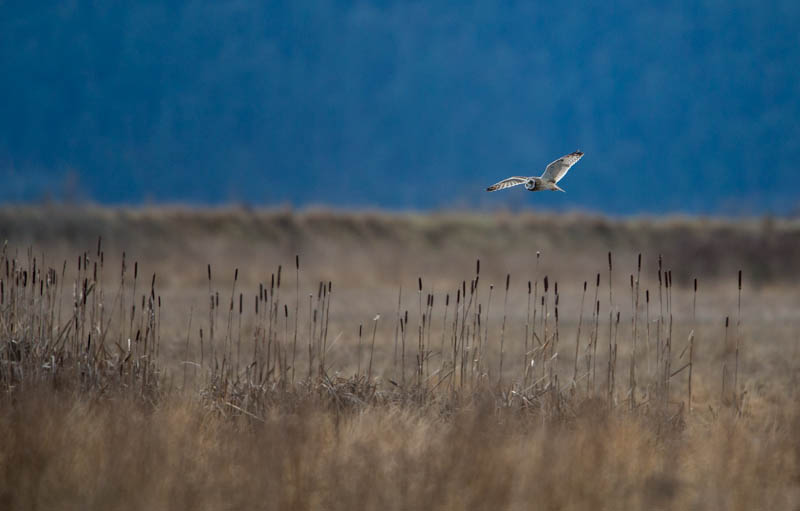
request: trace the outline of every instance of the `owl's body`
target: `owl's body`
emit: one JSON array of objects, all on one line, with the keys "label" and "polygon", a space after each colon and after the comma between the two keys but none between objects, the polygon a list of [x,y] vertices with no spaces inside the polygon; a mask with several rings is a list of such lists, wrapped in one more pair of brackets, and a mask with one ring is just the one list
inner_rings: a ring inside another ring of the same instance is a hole
[{"label": "owl's body", "polygon": [[564,191],[559,188],[553,183],[549,182],[537,177],[531,177],[525,184],[526,189],[530,191],[560,190]]},{"label": "owl's body", "polygon": [[546,168],[541,177],[525,177],[519,176],[508,178],[493,185],[487,188],[487,191],[495,191],[523,184],[528,191],[543,191],[547,190],[565,192],[557,184],[566,174],[571,167],[582,157],[584,153],[580,151],[576,151],[560,158],[549,164]]}]

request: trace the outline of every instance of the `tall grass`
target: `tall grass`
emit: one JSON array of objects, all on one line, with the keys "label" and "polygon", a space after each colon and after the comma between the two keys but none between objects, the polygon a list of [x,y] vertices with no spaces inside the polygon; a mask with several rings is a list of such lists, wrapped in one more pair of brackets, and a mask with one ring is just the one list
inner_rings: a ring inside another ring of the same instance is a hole
[{"label": "tall grass", "polygon": [[[728,393],[728,360],[695,356],[697,284],[694,279],[690,332],[685,350],[673,354],[675,285],[658,255],[659,315],[651,321],[649,289],[645,289],[643,340],[640,322],[641,255],[631,276],[631,329],[613,297],[613,253],[608,253],[608,301],[603,303],[597,274],[586,343],[580,342],[588,281],[583,281],[574,347],[558,352],[565,304],[557,280],[544,275],[540,295],[538,277],[506,275],[498,339],[490,326],[494,285],[481,295],[480,261],[475,276],[452,285],[439,300],[417,280],[417,342],[407,346],[409,316],[400,290],[393,324],[384,327],[374,314],[370,333],[363,319],[346,334],[328,330],[339,308],[332,281],[320,281],[302,301],[304,275],[296,255],[295,289],[281,296],[282,266],[278,266],[267,284],[241,281],[238,267],[229,282],[216,282],[207,264],[207,315],[190,309],[184,333],[165,342],[181,345],[178,367],[163,359],[162,316],[173,313],[158,293],[155,273],[142,293],[137,260],[130,278],[124,253],[117,283],[107,294],[102,243],[98,239],[96,255],[81,253],[71,273],[64,264],[48,265],[30,249],[21,256],[5,244],[0,257],[0,384],[3,388],[0,433],[8,440],[0,450],[0,498],[11,510],[40,506],[195,507],[202,509],[254,505],[284,509],[348,509],[359,507],[455,509],[525,507],[534,499],[546,508],[580,509],[601,507],[726,508],[797,505],[798,441],[788,432],[800,422],[794,394],[774,397],[784,411],[768,420],[749,409],[745,397],[749,384],[739,375],[743,276],[739,273],[732,389]],[[598,349],[603,309],[608,311],[608,350]],[[702,346],[728,344],[728,317],[720,339],[705,335]],[[617,358],[629,356],[628,382],[617,377]],[[509,307],[525,310],[524,324],[512,324]],[[432,330],[435,317],[442,319],[437,351]],[[722,390],[718,395],[707,390],[722,374]],[[605,382],[597,379],[597,361],[607,367]],[[407,378],[406,356],[415,361],[413,377]],[[707,472],[698,470],[697,459],[712,460]],[[220,313],[220,291],[230,298]],[[254,308],[245,307],[244,296],[253,296]]]}]

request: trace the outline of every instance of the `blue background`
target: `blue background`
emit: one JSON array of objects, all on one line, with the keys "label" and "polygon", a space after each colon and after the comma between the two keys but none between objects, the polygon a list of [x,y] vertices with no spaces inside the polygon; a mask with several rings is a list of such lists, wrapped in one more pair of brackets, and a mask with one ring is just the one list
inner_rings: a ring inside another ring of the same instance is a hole
[{"label": "blue background", "polygon": [[[265,2],[255,0],[175,2],[0,2],[0,201],[89,200],[106,203],[186,202],[196,204],[310,205],[404,209],[523,207],[593,210],[612,214],[677,212],[726,214],[797,213],[800,205],[800,2],[693,1],[545,2],[347,2],[343,1]],[[518,189],[487,195],[484,187],[512,174],[540,174],[547,162],[578,148],[587,154],[562,183],[568,194],[530,194]]]}]

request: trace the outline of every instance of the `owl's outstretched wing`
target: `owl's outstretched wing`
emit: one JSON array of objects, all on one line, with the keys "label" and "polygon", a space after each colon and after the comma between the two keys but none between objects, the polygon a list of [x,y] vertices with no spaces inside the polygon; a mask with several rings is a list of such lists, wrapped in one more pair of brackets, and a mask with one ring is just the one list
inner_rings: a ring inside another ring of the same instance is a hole
[{"label": "owl's outstretched wing", "polygon": [[582,157],[584,153],[580,151],[576,151],[558,159],[549,164],[541,177],[542,180],[557,183],[564,177],[572,166]]},{"label": "owl's outstretched wing", "polygon": [[517,177],[511,177],[501,181],[491,186],[486,189],[488,191],[495,191],[520,185],[525,183],[531,178],[525,177],[515,176]]}]

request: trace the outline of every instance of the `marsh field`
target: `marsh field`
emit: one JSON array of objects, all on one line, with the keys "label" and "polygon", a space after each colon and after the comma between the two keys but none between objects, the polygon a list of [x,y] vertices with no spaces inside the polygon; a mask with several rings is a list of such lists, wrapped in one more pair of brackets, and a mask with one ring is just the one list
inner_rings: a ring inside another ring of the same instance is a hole
[{"label": "marsh field", "polygon": [[684,217],[615,219],[580,214],[488,213],[408,213],[167,208],[114,209],[87,207],[44,206],[0,208],[0,431],[0,509],[798,509],[800,505],[800,314],[800,221],[769,218],[731,220]]}]

